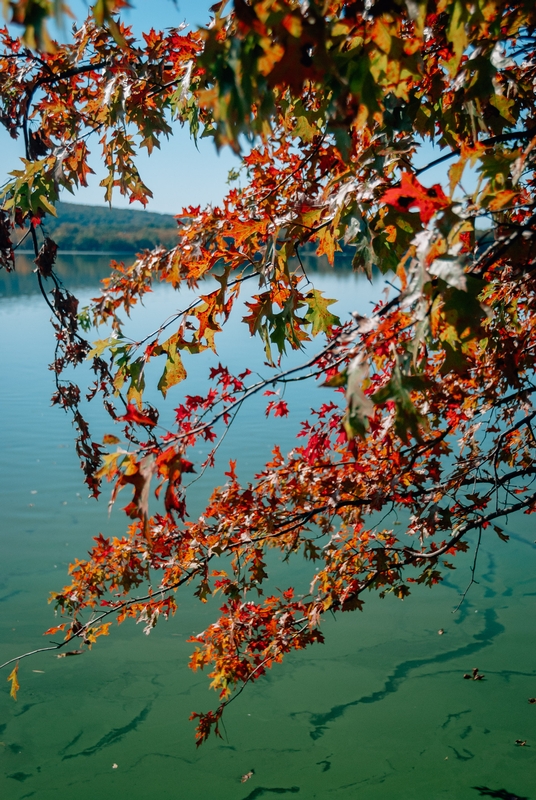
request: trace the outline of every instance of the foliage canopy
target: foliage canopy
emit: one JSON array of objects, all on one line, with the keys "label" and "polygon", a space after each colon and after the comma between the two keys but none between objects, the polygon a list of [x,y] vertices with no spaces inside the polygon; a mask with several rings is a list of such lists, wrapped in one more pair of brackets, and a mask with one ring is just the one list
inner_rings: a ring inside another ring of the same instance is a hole
[{"label": "foliage canopy", "polygon": [[[221,596],[220,617],[194,638],[193,669],[208,667],[221,704],[212,712],[195,714],[199,743],[215,728],[228,701],[288,653],[322,640],[322,615],[362,608],[366,589],[406,597],[413,583],[436,584],[459,551],[476,548],[482,535],[504,535],[501,520],[516,511],[535,512],[534,353],[536,346],[536,283],[534,275],[536,118],[536,10],[532,2],[391,0],[256,0],[215,3],[211,25],[197,32],[150,30],[139,43],[115,14],[126,3],[100,0],[66,46],[52,42],[42,26],[53,5],[32,0],[9,4],[24,36],[3,28],[0,64],[1,121],[13,137],[23,135],[27,157],[5,186],[0,221],[0,253],[3,269],[15,269],[14,226],[34,242],[38,282],[52,311],[56,340],[54,402],[71,412],[78,432],[77,449],[89,489],[97,497],[103,480],[112,483],[112,501],[124,486],[133,493],[125,511],[131,522],[122,539],[96,538],[88,558],[71,565],[70,585],[52,596],[63,617],[64,645],[76,639],[91,645],[115,620],[144,619],[148,630],[176,609],[176,591],[190,588],[202,603],[212,594]],[[45,234],[61,190],[86,185],[90,137],[98,139],[107,173],[101,184],[109,201],[114,189],[145,206],[151,194],[134,164],[140,147],[151,152],[176,124],[188,125],[192,136],[212,137],[217,147],[231,147],[241,158],[242,187],[231,188],[219,207],[186,208],[179,217],[176,245],[143,252],[128,266],[116,264],[91,308],[79,314],[77,301],[54,275],[56,244]],[[277,388],[302,379],[324,386],[318,406],[301,425],[299,445],[286,456],[277,450],[253,483],[240,484],[234,460],[201,517],[189,520],[183,476],[192,471],[198,442],[212,443],[202,469],[213,467],[220,439],[242,406],[254,394],[268,394],[266,413],[284,417],[289,411]],[[205,397],[183,393],[170,431],[159,424],[159,411],[144,399],[146,364],[160,358],[162,396],[187,379],[181,354],[213,350],[244,285],[255,286],[243,324],[264,342],[268,375],[257,380],[249,369],[235,376],[223,364],[210,372],[211,389]],[[336,252],[351,248],[356,272],[390,274],[398,289],[391,301],[380,300],[371,315],[340,321],[305,275],[299,254],[305,246],[334,262]],[[150,336],[135,343],[124,336],[122,318],[158,282],[197,289],[197,300]],[[80,387],[68,377],[70,368],[89,357],[96,375],[89,397],[101,397],[116,432],[95,443],[82,415]],[[268,551],[312,562],[308,594],[273,589],[267,573]],[[284,357],[319,336],[318,353],[298,367],[285,368]],[[442,148],[437,161],[416,167],[423,142]],[[443,184],[428,185],[427,170],[441,161],[449,173]],[[113,334],[90,345],[86,331],[106,323]],[[160,500],[159,512],[149,512],[151,481]],[[403,529],[392,526],[398,510],[408,522]],[[16,694],[17,668],[9,676]]]}]

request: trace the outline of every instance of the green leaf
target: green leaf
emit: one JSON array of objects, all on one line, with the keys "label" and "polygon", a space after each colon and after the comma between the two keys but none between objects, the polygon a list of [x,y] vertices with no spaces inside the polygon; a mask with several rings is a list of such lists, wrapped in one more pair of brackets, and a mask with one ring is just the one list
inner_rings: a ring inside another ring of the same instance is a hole
[{"label": "green leaf", "polygon": [[294,131],[294,135],[301,138],[305,142],[311,142],[318,133],[319,132],[317,128],[311,124],[305,116],[299,116]]},{"label": "green leaf", "polygon": [[135,402],[139,409],[141,409],[143,392],[145,388],[145,383],[144,372],[145,362],[143,358],[139,358],[129,364],[128,369],[128,374],[130,375],[131,381],[127,394],[127,399],[129,403]]},{"label": "green leaf", "polygon": [[389,382],[372,396],[372,401],[376,404],[383,404],[390,400],[395,402],[395,430],[397,434],[406,444],[409,440],[409,434],[412,434],[418,442],[421,438],[419,427],[425,424],[426,420],[419,409],[414,403],[410,393],[414,391],[426,392],[426,384],[421,376],[407,373],[406,371],[410,365],[400,365],[398,362],[393,371]]},{"label": "green leaf", "polygon": [[315,336],[322,332],[327,332],[334,326],[341,326],[340,318],[329,311],[328,307],[338,301],[324,298],[319,290],[313,289],[304,298],[308,306],[308,310],[305,315],[305,319],[312,327],[312,335]]}]

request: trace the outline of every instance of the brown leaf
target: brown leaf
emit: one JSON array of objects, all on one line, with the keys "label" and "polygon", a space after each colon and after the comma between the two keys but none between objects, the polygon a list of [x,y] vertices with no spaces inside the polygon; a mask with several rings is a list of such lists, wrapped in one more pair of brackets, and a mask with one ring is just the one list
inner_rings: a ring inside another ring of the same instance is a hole
[{"label": "brown leaf", "polygon": [[58,246],[52,239],[46,237],[40,250],[34,262],[37,266],[37,271],[44,277],[49,277],[52,273],[57,254]]},{"label": "brown leaf", "polygon": [[75,656],[83,654],[85,652],[82,650],[71,650],[73,651],[68,651],[57,655],[57,658],[63,658],[71,656]]}]

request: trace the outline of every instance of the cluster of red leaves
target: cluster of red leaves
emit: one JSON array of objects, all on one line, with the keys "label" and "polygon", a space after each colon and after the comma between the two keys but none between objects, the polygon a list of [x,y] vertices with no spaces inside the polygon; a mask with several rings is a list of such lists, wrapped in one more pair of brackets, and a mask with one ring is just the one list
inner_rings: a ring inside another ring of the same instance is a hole
[{"label": "cluster of red leaves", "polygon": [[415,207],[418,209],[421,221],[426,224],[431,220],[435,213],[448,207],[450,202],[440,185],[436,184],[429,188],[423,187],[412,173],[404,172],[399,186],[389,189],[382,197],[383,202],[402,212],[408,211]]}]

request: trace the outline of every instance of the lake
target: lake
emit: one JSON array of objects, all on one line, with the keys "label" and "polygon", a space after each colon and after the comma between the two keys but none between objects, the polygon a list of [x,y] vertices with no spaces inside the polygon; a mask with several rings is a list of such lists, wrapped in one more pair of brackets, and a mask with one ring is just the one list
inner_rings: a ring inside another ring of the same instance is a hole
[{"label": "lake", "polygon": [[[433,591],[419,586],[408,599],[367,597],[364,611],[325,619],[326,643],[292,655],[239,697],[225,712],[225,736],[196,750],[190,712],[217,707],[217,696],[209,690],[206,675],[188,670],[189,636],[204,629],[214,611],[179,594],[179,613],[147,635],[128,621],[82,657],[62,659],[47,653],[21,662],[19,700],[10,699],[6,669],[0,679],[0,797],[4,800],[65,800],[153,800],[251,800],[292,794],[303,800],[388,800],[475,800],[479,797],[536,799],[536,707],[527,701],[536,694],[535,646],[536,554],[534,517],[519,515],[508,520],[509,544],[486,532],[479,560],[477,579],[460,611],[452,612],[469,580],[472,555],[456,556],[458,569]],[[93,535],[121,535],[126,517],[117,509],[108,517],[106,487],[99,503],[88,498],[74,451],[71,420],[57,408],[51,408],[53,339],[48,310],[36,289],[30,258],[13,277],[0,272],[1,401],[0,662],[46,643],[41,632],[55,623],[47,594],[64,586],[68,562],[85,556]],[[265,462],[275,441],[290,451],[300,419],[323,400],[322,390],[297,384],[285,396],[292,412],[287,419],[264,420],[262,397],[245,407],[221,449],[218,469],[192,486],[191,514],[199,514],[212,481],[220,479],[229,458],[238,456],[238,476],[244,481]],[[234,318],[216,356],[209,353],[185,361],[190,374],[189,394],[202,388],[208,368],[219,360],[234,370],[262,361],[261,347]],[[378,289],[342,267],[309,274],[328,297],[343,298],[335,309],[342,317],[354,309],[366,314]],[[62,257],[58,271],[84,304],[96,293],[99,278],[106,273],[107,256]],[[149,333],[167,316],[187,304],[189,298],[162,287],[149,296],[141,313],[135,312],[126,332]],[[278,580],[307,585],[310,576],[301,565],[277,565]],[[97,431],[111,432],[97,406],[89,413]],[[463,674],[476,666],[487,676],[482,682],[463,681]],[[169,393],[168,414],[181,401],[181,384]],[[251,770],[255,774],[243,785],[239,778]],[[515,739],[527,740],[526,747],[515,746]]]}]

